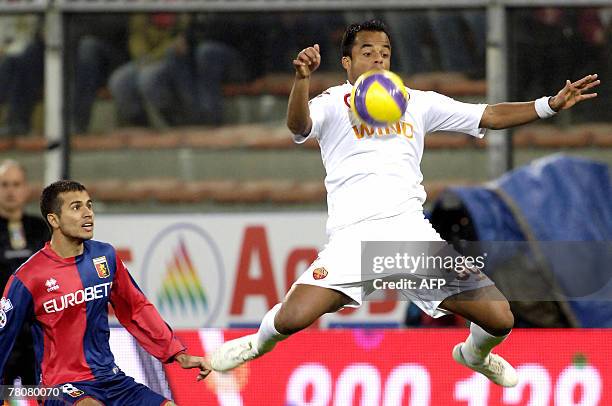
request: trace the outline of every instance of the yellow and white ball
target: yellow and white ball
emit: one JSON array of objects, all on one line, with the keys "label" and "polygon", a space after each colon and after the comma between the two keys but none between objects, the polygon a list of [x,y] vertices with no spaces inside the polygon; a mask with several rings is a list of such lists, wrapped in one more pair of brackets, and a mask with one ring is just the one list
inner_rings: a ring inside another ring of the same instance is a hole
[{"label": "yellow and white ball", "polygon": [[397,123],[402,117],[406,109],[409,98],[408,94],[401,78],[393,72],[384,70],[372,70],[363,74],[356,80],[351,93],[350,101],[351,109],[358,119],[365,124],[374,127],[385,127]]}]

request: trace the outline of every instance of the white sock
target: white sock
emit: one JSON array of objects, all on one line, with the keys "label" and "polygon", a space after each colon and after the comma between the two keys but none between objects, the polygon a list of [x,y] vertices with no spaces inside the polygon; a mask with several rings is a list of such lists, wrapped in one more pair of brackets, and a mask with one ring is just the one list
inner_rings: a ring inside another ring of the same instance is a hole
[{"label": "white sock", "polygon": [[503,342],[509,334],[502,336],[493,336],[487,332],[475,323],[471,323],[470,328],[470,334],[461,348],[461,352],[465,360],[469,363],[474,365],[483,363],[493,348]]},{"label": "white sock", "polygon": [[275,316],[281,307],[281,303],[277,303],[273,308],[269,310],[263,318],[256,336],[257,350],[259,354],[263,354],[272,350],[277,342],[281,341],[287,338],[288,336],[279,333],[276,329],[274,323]]}]

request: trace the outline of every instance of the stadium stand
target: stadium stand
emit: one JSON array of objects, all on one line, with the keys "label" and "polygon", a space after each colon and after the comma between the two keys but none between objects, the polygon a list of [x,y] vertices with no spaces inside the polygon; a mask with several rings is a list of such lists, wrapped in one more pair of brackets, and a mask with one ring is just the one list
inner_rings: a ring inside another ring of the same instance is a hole
[{"label": "stadium stand", "polygon": [[[83,151],[132,149],[136,150],[147,149],[165,149],[182,148],[205,149],[235,149],[239,148],[280,150],[296,148],[291,139],[289,131],[282,126],[254,125],[225,126],[216,128],[175,128],[159,134],[144,128],[129,128],[119,129],[110,134],[77,136],[71,137],[71,145],[76,152]],[[584,124],[565,129],[550,125],[535,125],[522,127],[513,133],[513,145],[517,148],[581,148],[585,147],[608,148],[612,146],[612,124]],[[460,134],[441,132],[426,137],[426,149],[435,149],[484,148],[487,144],[486,137],[482,140]],[[46,140],[40,135],[0,140],[0,151],[40,152],[46,150]],[[304,145],[310,149],[318,149],[316,142],[309,140]]]},{"label": "stadium stand", "polygon": [[[150,177],[135,179],[119,178],[103,174],[87,183],[97,200],[110,203],[151,202],[166,204],[199,203],[208,201],[221,204],[248,204],[271,203],[285,205],[324,202],[326,195],[322,179],[293,178],[289,175],[266,179],[266,175],[237,178],[229,171],[226,176],[187,180],[183,179],[177,174],[161,176],[153,172]],[[215,128],[177,128],[161,133],[153,133],[148,129],[136,128],[120,129],[110,134],[72,137],[73,154],[109,152],[127,152],[136,154],[157,151],[166,154],[175,154],[179,150],[220,152],[230,160],[241,158],[231,155],[241,151],[251,153],[269,151],[279,157],[298,150],[318,159],[318,145],[313,141],[308,141],[305,146],[296,147],[291,141],[288,131],[283,126],[249,125],[238,125]],[[522,128],[516,131],[513,137],[513,144],[520,151],[559,149],[570,151],[580,151],[586,148],[607,153],[607,149],[612,148],[612,125],[589,124],[570,127],[566,130],[550,125],[535,125]],[[487,144],[486,138],[481,140],[461,134],[437,133],[426,137],[426,149],[459,154],[484,149]],[[0,152],[17,151],[24,154],[40,153],[47,147],[44,137],[19,137],[11,140],[3,140],[0,144]],[[450,186],[475,184],[478,180],[470,179],[469,175],[458,175],[465,178],[437,179],[425,183],[429,201],[433,201],[444,190]],[[40,184],[33,194],[37,195]]]},{"label": "stadium stand", "polygon": [[[71,136],[72,157],[110,153],[159,154],[170,161],[186,151],[191,154],[221,154],[240,168],[214,172],[209,166],[198,166],[207,170],[205,176],[198,172],[186,179],[184,173],[144,172],[130,177],[130,162],[121,163],[121,170],[126,170],[126,176],[118,176],[118,169],[104,173],[84,175],[96,200],[108,203],[150,203],[175,205],[208,202],[219,205],[236,204],[254,205],[261,204],[293,205],[300,204],[324,204],[326,196],[322,178],[316,163],[320,161],[317,142],[310,140],[300,147],[295,146],[283,122],[292,75],[288,73],[269,73],[250,82],[226,84],[223,89],[230,108],[237,100],[244,99],[249,106],[246,111],[262,103],[265,98],[274,99],[277,107],[270,117],[248,117],[236,124],[219,126],[175,127],[160,131],[142,127],[115,127],[111,124],[100,132]],[[565,127],[550,124],[521,127],[514,132],[512,141],[516,149],[530,155],[557,149],[578,151],[585,150],[604,150],[612,147],[612,124],[590,124]],[[425,172],[430,182],[425,184],[430,203],[449,186],[476,184],[484,179],[473,175],[478,169],[471,168],[473,156],[487,147],[487,138],[477,139],[466,135],[449,133],[437,133],[426,137],[426,149],[449,154],[458,161],[457,171],[437,167],[435,175]],[[410,88],[436,91],[461,100],[481,102],[487,93],[486,80],[471,80],[461,73],[430,72],[404,77],[405,82]],[[0,139],[0,153],[14,153],[32,156],[46,150],[47,142],[43,136],[32,135]],[[292,154],[305,154],[305,164],[316,167],[303,176],[281,173],[270,175],[272,168],[262,172],[262,163],[252,164],[269,158],[266,152],[291,165]],[[321,72],[312,79],[311,90],[313,96],[345,80],[342,73]],[[110,105],[113,101],[103,87],[98,93],[98,103]],[[245,159],[245,154],[249,154],[250,164],[238,162]],[[102,110],[102,121],[109,121]]]},{"label": "stadium stand", "polygon": [[[406,85],[411,88],[419,90],[431,90],[455,97],[468,96],[486,96],[486,80],[473,80],[460,73],[434,72],[432,73],[418,74],[403,78]],[[272,73],[248,83],[240,84],[227,84],[224,88],[224,96],[241,96],[246,95],[255,96],[267,94],[278,96],[288,96],[291,89],[293,74],[289,73]],[[320,72],[311,79],[311,94],[316,95],[329,88],[345,81],[347,76],[342,72],[333,73],[325,72]]]}]

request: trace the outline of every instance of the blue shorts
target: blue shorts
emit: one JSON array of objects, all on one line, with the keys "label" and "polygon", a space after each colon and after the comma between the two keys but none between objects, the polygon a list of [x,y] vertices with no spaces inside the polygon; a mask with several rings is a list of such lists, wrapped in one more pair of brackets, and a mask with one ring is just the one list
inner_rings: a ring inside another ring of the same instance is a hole
[{"label": "blue shorts", "polygon": [[62,389],[63,395],[63,400],[48,400],[44,402],[44,406],[61,406],[77,404],[81,400],[88,398],[94,399],[100,402],[106,406],[160,406],[170,401],[145,386],[137,382],[132,378],[120,372],[112,378],[103,380],[98,380],[74,382],[69,382],[58,386]]}]

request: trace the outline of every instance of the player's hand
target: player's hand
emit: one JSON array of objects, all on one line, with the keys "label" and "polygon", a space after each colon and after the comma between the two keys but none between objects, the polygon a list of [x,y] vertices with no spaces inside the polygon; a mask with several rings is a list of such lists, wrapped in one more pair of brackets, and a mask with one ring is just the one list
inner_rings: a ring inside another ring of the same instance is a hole
[{"label": "player's hand", "polygon": [[314,46],[306,48],[299,52],[297,56],[293,61],[293,65],[296,71],[296,74],[301,78],[307,78],[319,67],[321,60],[320,53],[320,49],[318,44],[314,44]]},{"label": "player's hand", "polygon": [[555,111],[559,111],[571,108],[576,104],[583,101],[597,97],[597,93],[583,93],[600,84],[600,80],[597,79],[598,75],[596,74],[592,74],[572,83],[568,79],[564,87],[564,88],[559,91],[557,95],[549,99],[549,106]]},{"label": "player's hand", "polygon": [[175,357],[175,359],[183,369],[187,369],[198,368],[200,369],[197,379],[197,381],[203,380],[210,374],[211,370],[210,366],[207,360],[203,357],[195,356],[184,353],[181,353]]},{"label": "player's hand", "polygon": [[203,357],[201,363],[202,366],[198,376],[196,379],[198,381],[204,380],[210,373],[212,370],[212,368],[208,359],[209,358]]}]

